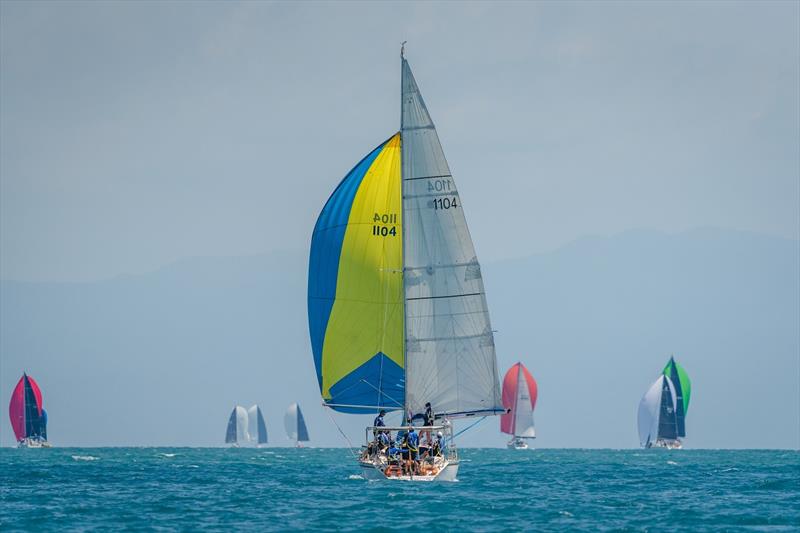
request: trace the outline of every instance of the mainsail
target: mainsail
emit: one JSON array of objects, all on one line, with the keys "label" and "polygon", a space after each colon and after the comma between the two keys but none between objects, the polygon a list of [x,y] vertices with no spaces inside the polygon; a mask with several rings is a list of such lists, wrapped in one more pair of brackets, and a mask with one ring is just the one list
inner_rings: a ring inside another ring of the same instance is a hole
[{"label": "mainsail", "polygon": [[643,447],[649,447],[659,439],[676,439],[677,433],[675,391],[673,383],[667,376],[661,375],[650,387],[640,402],[638,412],[638,428],[640,443]]},{"label": "mainsail", "polygon": [[504,378],[502,396],[503,406],[509,411],[501,416],[501,431],[515,437],[534,438],[535,432],[533,414],[538,394],[537,383],[524,365],[520,361],[509,369]]},{"label": "mainsail", "polygon": [[679,437],[685,437],[685,419],[688,409],[691,392],[691,383],[685,370],[671,357],[664,369],[662,373],[671,380],[675,389],[677,428],[677,433]]},{"label": "mainsail", "polygon": [[288,408],[284,417],[285,428],[289,439],[294,440],[297,442],[304,442],[309,440],[309,436],[308,432],[301,409],[297,403],[292,403]]},{"label": "mainsail", "polygon": [[27,374],[23,374],[12,393],[9,409],[10,420],[17,442],[22,441],[28,438],[47,440],[47,414],[43,408],[42,395],[39,387],[35,380]]},{"label": "mainsail", "polygon": [[266,444],[268,440],[266,427],[263,415],[258,405],[253,405],[248,410],[248,431],[250,439],[258,444]]},{"label": "mainsail", "polygon": [[403,409],[409,416],[421,413],[430,401],[438,418],[503,413],[492,330],[490,324],[481,272],[464,216],[462,202],[448,166],[434,126],[407,61],[403,57],[401,131],[369,153],[344,178],[325,205],[315,225],[310,251],[308,297],[309,331],[320,390],[326,405],[338,411],[360,413]]},{"label": "mainsail", "polygon": [[226,434],[226,443],[245,443],[251,439],[248,432],[248,414],[245,408],[237,405],[233,409],[229,418]]}]

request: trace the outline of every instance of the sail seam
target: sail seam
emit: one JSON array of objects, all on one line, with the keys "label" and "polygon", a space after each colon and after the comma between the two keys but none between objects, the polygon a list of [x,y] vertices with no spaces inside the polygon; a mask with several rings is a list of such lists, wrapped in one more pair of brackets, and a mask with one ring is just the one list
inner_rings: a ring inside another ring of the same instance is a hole
[{"label": "sail seam", "polygon": [[419,177],[411,178],[406,178],[402,181],[411,181],[425,179],[432,179],[441,178],[452,177],[452,175],[450,174],[444,174],[442,175],[436,175]]},{"label": "sail seam", "polygon": [[459,340],[479,338],[487,337],[486,332],[481,334],[469,335],[460,335],[441,337],[419,338],[412,339],[415,341],[418,342],[427,342],[449,340]]},{"label": "sail seam", "polygon": [[435,129],[435,126],[431,124],[432,125],[419,126],[409,127],[405,127],[401,128],[401,131],[406,131],[421,130],[428,129],[432,130]]},{"label": "sail seam", "polygon": [[411,298],[407,298],[408,301],[415,300],[439,299],[452,298],[468,297],[473,296],[479,296],[484,294],[481,291],[476,293],[470,293],[451,295],[437,296],[419,297]]},{"label": "sail seam", "polygon": [[451,197],[459,196],[458,192],[452,191],[454,192],[439,192],[426,194],[410,195],[404,196],[405,199],[428,198],[433,197],[444,197],[442,196]]}]

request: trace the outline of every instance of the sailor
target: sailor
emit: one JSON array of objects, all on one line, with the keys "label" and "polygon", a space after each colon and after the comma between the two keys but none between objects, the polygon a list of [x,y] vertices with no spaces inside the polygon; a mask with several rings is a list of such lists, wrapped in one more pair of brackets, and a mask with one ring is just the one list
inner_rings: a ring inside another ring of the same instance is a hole
[{"label": "sailor", "polygon": [[390,445],[390,438],[387,431],[382,431],[378,434],[377,439],[377,441],[380,447],[384,448]]},{"label": "sailor", "polygon": [[400,457],[402,461],[403,469],[404,473],[408,474],[410,470],[410,454],[408,444],[408,433],[401,430],[401,432],[398,432],[398,439],[400,443]]},{"label": "sailor", "polygon": [[435,417],[430,402],[425,403],[424,424],[426,426],[433,426],[435,422]]},{"label": "sailor", "polygon": [[413,426],[409,426],[408,431],[406,435],[406,441],[409,451],[409,467],[415,471],[416,471],[416,463],[419,457],[419,437],[415,430]]},{"label": "sailor", "polygon": [[379,413],[375,418],[373,422],[374,429],[373,430],[373,435],[377,440],[382,432],[376,428],[381,427],[385,427],[384,416],[386,415],[386,411],[382,408]]},{"label": "sailor", "polygon": [[440,430],[437,434],[436,440],[433,444],[431,451],[431,455],[435,457],[436,456],[442,456],[444,448],[444,440],[443,435]]},{"label": "sailor", "polygon": [[[424,422],[424,426],[429,427],[434,426],[435,422],[435,417],[430,402],[425,403]],[[422,432],[425,437],[426,443],[431,444],[432,439],[430,430],[427,430]]]},{"label": "sailor", "polygon": [[383,409],[381,409],[378,415],[374,420],[373,425],[375,427],[385,427],[384,416],[386,415],[386,411]]},{"label": "sailor", "polygon": [[398,465],[400,460],[400,449],[396,447],[395,442],[391,440],[388,449],[387,447],[386,453],[387,461],[389,465]]}]

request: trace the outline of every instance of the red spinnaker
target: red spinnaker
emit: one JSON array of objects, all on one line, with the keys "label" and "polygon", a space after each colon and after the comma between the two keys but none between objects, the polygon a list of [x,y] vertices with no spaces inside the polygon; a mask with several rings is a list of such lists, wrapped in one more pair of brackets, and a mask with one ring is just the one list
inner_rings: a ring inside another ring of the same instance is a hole
[{"label": "red spinnaker", "polygon": [[26,381],[33,394],[35,401],[35,407],[37,416],[41,417],[42,413],[42,396],[38,385],[33,378],[23,374],[17,385],[13,390],[9,407],[9,414],[12,427],[17,441],[20,441],[27,437],[26,432],[25,406],[26,396],[25,392],[26,388]]},{"label": "red spinnaker", "polygon": [[508,413],[501,415],[501,432],[514,435],[514,427],[516,402],[518,387],[518,380],[520,376],[526,380],[530,394],[531,408],[535,408],[538,392],[536,381],[524,365],[519,361],[509,369],[504,377],[502,395],[502,402],[505,409],[510,410]]}]

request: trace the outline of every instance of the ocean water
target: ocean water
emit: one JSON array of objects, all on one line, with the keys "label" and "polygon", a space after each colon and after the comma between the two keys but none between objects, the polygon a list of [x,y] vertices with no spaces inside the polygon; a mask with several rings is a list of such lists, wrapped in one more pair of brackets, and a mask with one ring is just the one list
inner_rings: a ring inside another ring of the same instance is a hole
[{"label": "ocean water", "polygon": [[533,450],[463,449],[458,482],[437,484],[398,482],[369,482],[361,479],[348,449],[102,448],[55,448],[40,450],[0,449],[0,531],[157,529],[174,530],[358,530],[426,532],[531,530],[598,531],[736,530],[779,531],[800,530],[800,453],[795,451],[629,450]]}]

